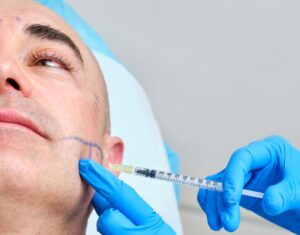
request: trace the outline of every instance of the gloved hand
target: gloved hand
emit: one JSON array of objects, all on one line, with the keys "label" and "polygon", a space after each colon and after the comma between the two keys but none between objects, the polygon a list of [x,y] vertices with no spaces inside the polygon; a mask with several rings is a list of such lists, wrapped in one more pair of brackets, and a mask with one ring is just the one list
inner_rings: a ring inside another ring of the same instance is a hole
[{"label": "gloved hand", "polygon": [[[222,181],[223,185],[224,193],[219,193],[201,189],[198,194],[198,201],[203,210],[206,212],[208,223],[212,230],[219,230],[223,227],[228,231],[234,231],[238,228],[240,221],[240,217],[239,204],[245,208],[263,217],[268,220],[293,232],[299,234],[300,232],[300,152],[293,147],[285,140],[277,136],[273,136],[260,141],[251,143],[245,147],[239,149],[233,153],[225,170],[208,178],[212,180]],[[265,193],[263,199],[259,199],[245,196],[240,197],[243,188]]]},{"label": "gloved hand", "polygon": [[97,224],[97,230],[104,235],[108,234],[111,235],[133,235],[137,234],[150,235],[174,235],[175,233],[170,226],[166,224],[160,216],[136,193],[134,189],[116,177],[100,165],[91,160],[86,159],[84,160],[80,160],[79,167],[81,177],[96,190],[93,200],[93,205],[99,217]]}]

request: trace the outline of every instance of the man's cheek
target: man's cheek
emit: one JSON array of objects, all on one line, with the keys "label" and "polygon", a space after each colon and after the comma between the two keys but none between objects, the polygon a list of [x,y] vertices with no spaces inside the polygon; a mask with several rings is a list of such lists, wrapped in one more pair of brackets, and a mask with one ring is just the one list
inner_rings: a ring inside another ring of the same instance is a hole
[{"label": "man's cheek", "polygon": [[12,194],[18,195],[18,193],[22,193],[26,192],[33,191],[38,183],[38,178],[42,177],[40,169],[38,171],[37,165],[30,159],[25,155],[22,156],[17,153],[13,151],[2,151],[1,155],[0,166],[0,194]]},{"label": "man's cheek", "polygon": [[79,160],[81,157],[81,155],[87,154],[88,150],[83,148],[79,148],[78,144],[70,143],[65,143],[55,147],[55,151],[51,154],[53,158],[53,162],[48,163],[50,169],[47,176],[44,177],[45,182],[44,186],[41,190],[48,190],[49,196],[45,200],[49,207],[58,208],[61,212],[65,211],[65,212],[69,211],[73,213],[76,208],[85,200],[88,195],[91,195],[91,189],[84,183],[80,177],[78,167]]},{"label": "man's cheek", "polygon": [[55,196],[58,184],[61,174],[57,174],[53,168],[54,167],[60,168],[58,164],[53,159],[50,148],[45,146],[46,147],[33,147],[26,149],[7,148],[2,150],[0,161],[0,201],[11,201],[16,200],[23,203],[28,203],[32,205],[47,205],[47,200],[52,197]]}]

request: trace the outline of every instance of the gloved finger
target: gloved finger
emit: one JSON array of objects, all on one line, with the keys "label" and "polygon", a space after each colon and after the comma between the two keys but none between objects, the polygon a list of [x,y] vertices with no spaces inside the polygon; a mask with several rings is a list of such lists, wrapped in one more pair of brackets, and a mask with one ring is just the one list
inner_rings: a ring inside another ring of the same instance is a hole
[{"label": "gloved finger", "polygon": [[[97,222],[97,231],[104,235],[114,235],[125,234],[129,234],[129,231],[136,226],[132,222],[118,210],[112,208],[103,212],[101,216],[99,218]],[[134,234],[132,230],[130,234]]]},{"label": "gloved finger", "polygon": [[300,193],[297,189],[298,184],[299,186],[299,182],[294,182],[294,180],[292,179],[285,179],[283,180],[277,184],[269,187],[266,191],[263,198],[262,202],[262,206],[264,210],[267,214],[272,215],[272,216],[280,214],[286,211],[294,209],[298,210],[300,203]]},{"label": "gloved finger", "polygon": [[97,229],[101,234],[105,235],[109,234],[110,235],[120,235],[118,234],[127,235],[138,235],[142,234],[149,235],[175,235],[175,233],[171,227],[163,222],[162,220],[155,224],[146,224],[138,226],[134,225],[126,216],[119,211],[111,208],[111,209],[104,211],[98,220],[97,225]]},{"label": "gloved finger", "polygon": [[[209,190],[204,189],[200,189],[198,193],[198,201],[202,209],[206,214],[208,223],[211,229],[215,231],[220,230],[222,226],[221,225],[221,221],[220,221],[217,209],[216,197],[217,193]],[[223,175],[223,171],[220,172],[214,175],[206,177],[206,179],[211,180],[217,181],[221,181]]]},{"label": "gloved finger", "polygon": [[136,193],[134,189],[119,179],[96,162],[90,159],[83,159],[85,160],[80,160],[79,167],[81,177],[95,189],[97,193],[105,198],[110,203],[112,207],[120,211],[135,224],[138,225],[146,223],[152,221],[153,223],[160,218],[146,202]]},{"label": "gloved finger", "polygon": [[209,191],[207,189],[207,198],[206,209],[207,221],[209,226],[212,230],[217,231],[221,229],[222,228],[222,224],[220,219],[218,210],[217,205],[217,198],[218,194],[220,194],[219,192]]},{"label": "gloved finger", "polygon": [[209,191],[204,189],[199,189],[197,197],[198,202],[202,210],[206,213],[207,196],[207,191]]},{"label": "gloved finger", "polygon": [[100,216],[103,212],[104,211],[112,207],[108,200],[104,197],[100,195],[100,194],[96,192],[94,195],[92,202],[94,208],[98,215]]},{"label": "gloved finger", "polygon": [[217,200],[216,204],[217,204],[218,213],[221,223],[221,227],[224,227],[225,230],[229,232],[232,232],[238,229],[240,222],[240,209],[239,204],[232,205],[228,207],[225,202],[224,200],[223,193],[218,193],[217,196]]},{"label": "gloved finger", "polygon": [[249,180],[249,173],[254,170],[264,167],[270,160],[274,151],[274,147],[272,142],[274,137],[270,137],[262,141],[259,141],[251,143],[245,147],[241,148],[234,152],[230,159],[228,164],[223,178],[223,182],[224,198],[225,202],[228,206],[240,203],[241,194],[245,183],[247,183],[247,177]]},{"label": "gloved finger", "polygon": [[[207,192],[210,190],[204,189],[199,189],[197,197],[198,202],[203,211],[206,212],[207,196]],[[213,175],[206,177],[206,179],[217,181],[221,181],[222,178],[224,173],[224,170],[221,171]]]}]

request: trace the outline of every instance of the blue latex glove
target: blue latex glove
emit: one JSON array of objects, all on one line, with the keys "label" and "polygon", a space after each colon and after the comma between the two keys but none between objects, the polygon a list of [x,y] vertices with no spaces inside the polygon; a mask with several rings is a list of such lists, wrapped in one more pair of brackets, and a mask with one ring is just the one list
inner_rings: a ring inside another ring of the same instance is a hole
[{"label": "blue latex glove", "polygon": [[79,167],[81,177],[96,190],[93,200],[93,205],[99,217],[97,224],[97,230],[104,235],[108,234],[111,235],[133,235],[137,234],[150,235],[174,235],[175,233],[151,207],[136,193],[134,189],[116,177],[100,165],[92,160],[84,159],[86,160],[80,160]]},{"label": "blue latex glove", "polygon": [[[227,166],[223,171],[208,178],[223,182],[224,193],[219,193],[206,190],[200,190],[198,194],[198,201],[203,210],[206,212],[208,223],[211,229],[215,230],[219,230],[223,227],[228,231],[234,231],[238,228],[240,221],[240,217],[239,204],[249,210],[278,225],[298,234],[300,233],[300,152],[293,147],[285,140],[280,137],[273,136],[260,141],[254,142],[240,149],[233,153]],[[258,199],[240,195],[243,187],[248,189],[265,193],[263,199]]]}]

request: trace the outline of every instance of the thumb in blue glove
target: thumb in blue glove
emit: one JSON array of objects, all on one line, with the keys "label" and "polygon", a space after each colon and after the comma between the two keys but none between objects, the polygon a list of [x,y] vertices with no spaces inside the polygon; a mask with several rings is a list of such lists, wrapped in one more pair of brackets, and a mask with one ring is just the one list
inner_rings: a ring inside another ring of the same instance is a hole
[{"label": "thumb in blue glove", "polygon": [[138,195],[135,190],[109,172],[103,167],[92,160],[84,159],[85,160],[80,160],[79,167],[81,177],[96,190],[93,200],[93,206],[100,217],[99,217],[97,225],[97,230],[104,235],[109,234],[113,235],[126,234],[130,235],[139,234],[151,235],[157,234],[168,235],[175,234],[171,227],[165,223],[161,217]]},{"label": "thumb in blue glove", "polygon": [[[276,224],[296,233],[300,233],[300,152],[293,147],[285,140],[280,137],[274,136],[260,141],[254,142],[240,149],[233,153],[225,170],[209,178],[215,180],[222,181],[223,185],[224,193],[211,192],[204,190],[200,190],[198,194],[198,200],[203,210],[206,212],[209,226],[214,230],[218,230],[223,227],[228,231],[234,231],[238,228],[240,221],[240,216],[239,205],[251,211]],[[265,192],[263,199],[250,198],[245,196],[241,197],[242,188],[245,188],[256,191]]]}]

